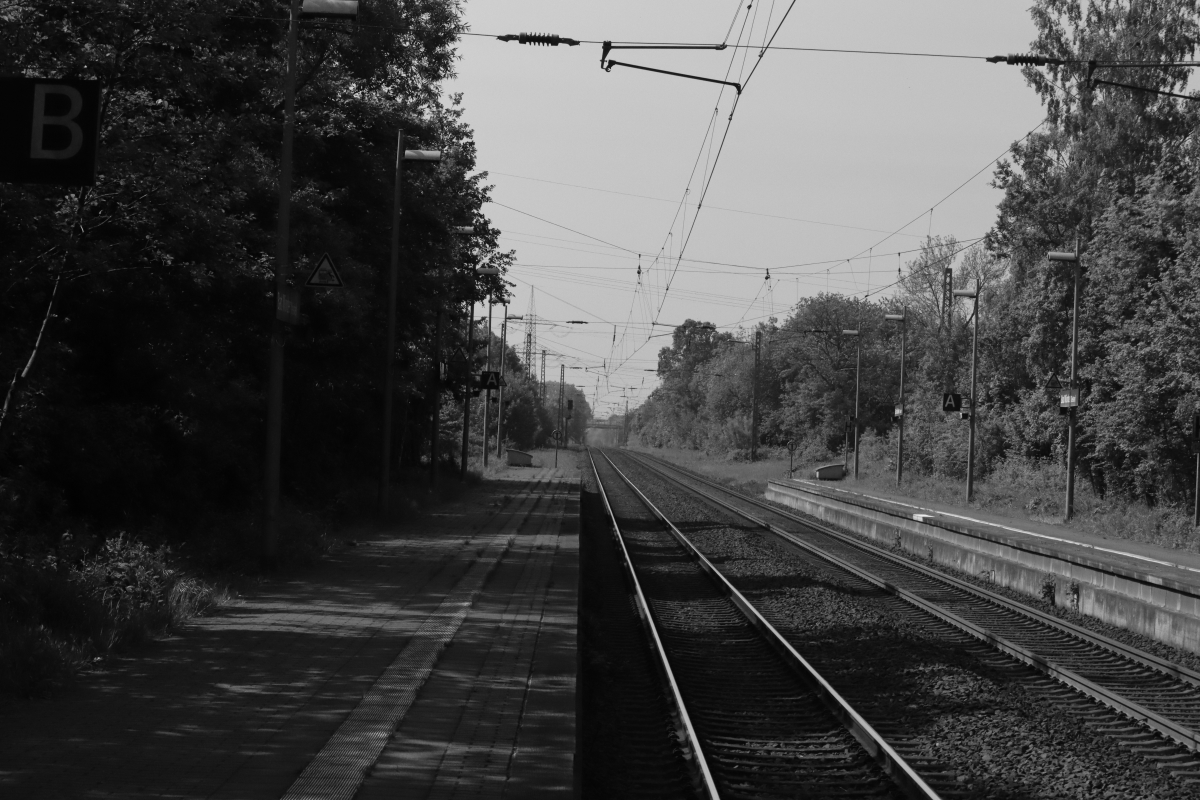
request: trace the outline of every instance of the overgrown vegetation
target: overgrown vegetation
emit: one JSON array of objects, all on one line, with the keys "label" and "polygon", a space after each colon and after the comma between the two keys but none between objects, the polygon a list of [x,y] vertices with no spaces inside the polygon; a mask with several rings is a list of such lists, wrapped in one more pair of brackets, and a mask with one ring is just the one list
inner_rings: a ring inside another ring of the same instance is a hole
[{"label": "overgrown vegetation", "polygon": [[[906,473],[916,487],[927,477],[931,488],[965,476],[968,423],[942,411],[943,392],[969,395],[972,327],[979,324],[976,474],[1000,496],[1025,497],[1033,515],[1056,516],[1061,500],[1042,496],[1044,487],[1062,487],[1067,432],[1054,383],[1067,381],[1070,371],[1073,265],[1047,260],[1048,251],[1073,249],[1078,238],[1084,264],[1080,321],[1079,501],[1085,516],[1142,531],[1154,519],[1148,541],[1183,542],[1180,522],[1194,492],[1194,462],[1187,441],[1193,415],[1200,412],[1200,147],[1193,134],[1200,122],[1200,104],[1148,91],[1182,92],[1189,77],[1185,68],[1099,69],[1094,76],[1148,89],[1144,91],[1087,82],[1087,60],[1169,62],[1191,58],[1200,39],[1200,18],[1194,1],[1092,2],[1036,0],[1031,11],[1039,32],[1032,51],[1070,62],[1024,73],[1047,107],[1047,122],[1019,143],[995,171],[994,185],[1004,191],[995,226],[982,241],[930,237],[893,283],[869,296],[821,295],[804,299],[789,314],[733,336],[692,320],[682,325],[659,357],[661,385],[639,411],[633,427],[642,444],[744,456],[750,448],[755,383],[760,410],[759,446],[776,448],[794,438],[803,460],[840,460],[849,422],[856,410],[856,374],[861,343],[861,374],[856,421],[865,448],[896,435],[892,412],[899,393],[901,327],[884,315],[905,313],[908,345],[905,408]],[[950,299],[943,277],[950,270],[952,288],[979,288],[979,320],[971,320],[971,301]],[[755,335],[761,335],[761,367],[754,373]],[[846,328],[860,331],[859,338],[840,335]]]},{"label": "overgrown vegetation", "polygon": [[45,695],[70,684],[79,671],[108,654],[167,631],[206,610],[218,600],[219,592],[211,585],[183,573],[168,546],[151,547],[122,533],[104,540],[65,534],[51,547],[36,539],[7,540],[11,549],[0,554],[0,693],[29,697]]}]

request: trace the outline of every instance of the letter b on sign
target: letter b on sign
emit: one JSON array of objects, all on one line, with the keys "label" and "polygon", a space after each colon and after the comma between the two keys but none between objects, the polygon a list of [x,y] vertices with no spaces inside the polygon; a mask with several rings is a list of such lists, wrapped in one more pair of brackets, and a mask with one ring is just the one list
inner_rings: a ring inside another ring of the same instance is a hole
[{"label": "letter b on sign", "polygon": [[4,78],[0,80],[0,181],[22,183],[42,183],[77,186],[92,185],[95,181],[99,120],[100,90],[98,81]]}]

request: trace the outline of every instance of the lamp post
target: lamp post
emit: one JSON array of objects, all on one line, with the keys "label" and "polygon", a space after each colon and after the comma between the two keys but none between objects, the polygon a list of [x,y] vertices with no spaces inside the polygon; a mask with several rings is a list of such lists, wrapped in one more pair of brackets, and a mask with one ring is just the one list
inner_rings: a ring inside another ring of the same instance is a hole
[{"label": "lamp post", "polygon": [[967,415],[969,423],[968,461],[967,468],[966,499],[968,503],[973,499],[973,468],[975,444],[977,405],[976,399],[978,334],[979,328],[978,303],[978,285],[973,289],[957,289],[952,291],[953,297],[964,297],[973,299],[973,309],[972,313],[973,323],[972,358],[970,393],[970,410]]},{"label": "lamp post", "polygon": [[502,333],[500,369],[501,384],[499,390],[499,399],[497,415],[497,447],[496,456],[498,460],[502,457],[503,443],[503,431],[504,409],[503,402],[504,376],[506,348],[506,337],[507,321],[512,320],[524,320],[524,315],[518,315],[508,316],[507,311],[507,300],[506,298],[504,320],[502,324]]},{"label": "lamp post", "polygon": [[1060,404],[1065,400],[1068,404],[1067,482],[1065,500],[1064,520],[1069,522],[1073,517],[1074,493],[1076,428],[1079,393],[1077,381],[1078,331],[1081,269],[1079,257],[1079,244],[1077,239],[1075,252],[1056,251],[1048,254],[1049,261],[1072,263],[1074,278],[1073,285],[1072,328],[1070,375],[1068,387],[1068,395],[1060,400]]},{"label": "lamp post", "polygon": [[560,364],[560,374],[559,391],[556,432],[555,441],[555,467],[557,470],[558,464],[558,455],[559,445],[563,438],[564,429],[563,418],[563,405],[565,378],[565,365]]},{"label": "lamp post", "polygon": [[[465,478],[467,471],[466,465],[469,458],[469,449],[470,393],[465,400],[466,410],[464,417],[463,444],[463,478]],[[486,467],[487,461],[486,432],[487,428],[488,402],[490,398],[490,389],[485,393],[483,405],[484,435],[485,440],[483,458]],[[490,276],[499,274],[500,270],[496,267],[482,266],[475,269],[476,276]],[[489,299],[487,358],[486,371],[491,369],[491,359],[490,334],[491,330],[490,303]],[[474,308],[474,299],[471,303],[471,315],[473,320]],[[473,335],[474,325],[472,321],[469,336]],[[473,347],[473,339],[469,339],[469,346]]]},{"label": "lamp post", "polygon": [[291,273],[289,253],[295,114],[298,24],[301,19],[325,18],[354,21],[357,16],[358,0],[290,0],[287,39],[284,115],[280,167],[275,269],[275,306],[270,335],[266,426],[262,558],[265,565],[270,566],[276,561],[278,546],[278,522],[280,501],[284,349],[287,333],[286,325],[299,322],[298,302],[293,290],[287,284]]},{"label": "lamp post", "polygon": [[900,364],[899,397],[895,410],[895,417],[898,429],[898,438],[896,484],[900,487],[902,480],[904,432],[904,395],[906,344],[906,311],[900,314],[885,314],[885,320],[899,322],[901,329]]},{"label": "lamp post", "polygon": [[861,336],[859,330],[842,330],[842,335],[856,337],[856,368],[854,413],[850,420],[853,427],[853,436],[854,463],[853,476],[857,480],[859,475],[858,426],[861,365]]},{"label": "lamp post", "polygon": [[[381,516],[388,512],[388,488],[390,481],[390,468],[394,390],[396,321],[396,298],[399,280],[401,207],[403,163],[407,161],[428,162],[441,162],[441,151],[406,150],[403,129],[398,134],[394,173],[393,211],[389,278],[387,328],[385,358],[384,393],[379,494],[379,509]],[[431,447],[431,456],[436,455],[436,449]]]},{"label": "lamp post", "polygon": [[[483,440],[482,455],[484,468],[488,467],[489,451],[489,425],[491,388],[486,388],[484,392],[484,399],[482,417],[482,436]],[[486,364],[486,370],[491,372],[492,364],[492,311],[494,303],[494,297],[488,297]]]},{"label": "lamp post", "polygon": [[[475,323],[474,314],[475,299],[474,294],[475,286],[473,282],[466,302],[467,310],[467,346],[465,354],[466,360],[466,382],[464,386],[462,442],[460,464],[460,480],[465,481],[468,474],[470,417],[473,379],[471,368],[473,362],[474,332]],[[475,231],[474,226],[460,226],[453,228],[453,232],[460,235],[472,235]],[[477,268],[476,275],[480,272]]]},{"label": "lamp post", "polygon": [[762,338],[762,330],[755,331],[754,348],[754,361],[752,379],[752,408],[750,454],[750,460],[755,461],[757,457],[758,429],[759,385],[759,374],[760,354]]},{"label": "lamp post", "polygon": [[503,294],[496,302],[503,306],[502,333],[501,343],[496,372],[500,373],[501,383],[498,389],[496,420],[497,424],[497,443],[496,458],[500,459],[501,455],[502,441],[503,401],[503,379],[506,350],[507,307],[508,303],[507,294]]}]

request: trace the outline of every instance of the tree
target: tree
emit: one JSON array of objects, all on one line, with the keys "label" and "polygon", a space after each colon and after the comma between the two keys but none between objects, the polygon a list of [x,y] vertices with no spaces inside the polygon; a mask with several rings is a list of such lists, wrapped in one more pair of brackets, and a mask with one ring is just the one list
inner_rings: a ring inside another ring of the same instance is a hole
[{"label": "tree", "polygon": [[[35,369],[13,400],[0,432],[8,445],[0,456],[0,528],[60,530],[71,519],[102,525],[137,525],[153,517],[190,525],[198,509],[248,509],[259,486],[266,342],[269,325],[280,130],[284,6],[265,0],[66,0],[56,3],[9,3],[0,16],[0,69],[9,74],[86,77],[102,82],[103,112],[98,182],[82,191],[33,186],[0,186],[0,243],[9,257],[0,268],[0,374],[10,376],[26,364],[56,285],[58,304],[46,327]],[[374,472],[378,440],[381,339],[391,223],[391,176],[398,128],[419,146],[441,149],[450,156],[436,167],[409,170],[404,198],[398,380],[404,425],[396,425],[397,453],[409,458],[424,451],[435,389],[431,385],[435,298],[450,307],[500,289],[499,277],[477,281],[474,263],[507,264],[481,208],[487,197],[486,174],[475,173],[475,149],[457,97],[443,102],[438,84],[452,74],[458,19],[456,7],[433,0],[379,0],[364,5],[359,26],[305,25],[300,37],[292,254],[300,277],[324,251],[331,253],[348,285],[343,291],[304,295],[305,323],[289,334],[283,460],[285,491],[317,500],[332,482],[362,480]],[[479,233],[466,248],[455,239],[451,227],[471,224]]]}]

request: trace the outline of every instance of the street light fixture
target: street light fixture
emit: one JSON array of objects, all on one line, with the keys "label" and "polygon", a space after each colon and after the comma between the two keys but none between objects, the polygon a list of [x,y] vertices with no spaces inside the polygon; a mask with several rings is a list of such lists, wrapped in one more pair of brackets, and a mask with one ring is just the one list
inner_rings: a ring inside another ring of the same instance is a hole
[{"label": "street light fixture", "polygon": [[[472,389],[474,378],[471,369],[473,362],[475,318],[474,313],[475,302],[474,287],[473,285],[466,302],[468,308],[467,321],[466,379],[463,402],[463,423],[460,465],[460,480],[465,482],[468,474],[469,450],[469,438],[471,411]],[[453,233],[460,235],[473,235],[477,232],[473,226],[456,226],[452,228]],[[476,275],[483,274],[498,274],[499,270],[491,267],[481,268],[477,266],[474,271]]]},{"label": "street light fixture", "polygon": [[978,308],[978,285],[972,289],[956,289],[952,291],[953,297],[973,298],[973,309],[972,313],[973,325],[971,379],[969,399],[970,403],[970,409],[968,414],[969,426],[968,459],[967,468],[966,499],[968,503],[973,499],[973,469],[976,428],[976,420],[978,404],[976,400],[978,342],[979,323]]},{"label": "street light fixture", "polygon": [[1065,501],[1064,521],[1073,519],[1075,463],[1075,446],[1077,434],[1077,413],[1079,402],[1079,389],[1077,384],[1078,330],[1081,266],[1078,252],[1079,248],[1077,240],[1075,251],[1056,251],[1048,253],[1048,259],[1053,262],[1072,263],[1074,276],[1073,289],[1071,358],[1070,375],[1067,391],[1060,397],[1060,406],[1065,406],[1068,411],[1067,482]]},{"label": "street light fixture", "polygon": [[906,310],[903,314],[885,314],[885,320],[899,322],[901,329],[900,363],[899,399],[894,411],[894,415],[897,422],[898,432],[897,466],[896,477],[897,486],[901,485],[902,479],[904,432],[904,393],[906,349]]},{"label": "street light fixture", "polygon": [[508,299],[506,295],[503,301],[505,308],[505,313],[502,325],[502,336],[499,366],[499,370],[501,379],[499,388],[497,416],[497,448],[496,455],[497,459],[501,459],[503,444],[503,424],[504,408],[503,403],[504,373],[506,354],[506,343],[507,321],[512,320],[522,320],[524,316],[510,316],[507,312]]},{"label": "street light fixture", "polygon": [[265,454],[262,559],[265,565],[272,566],[277,558],[280,497],[284,352],[288,324],[299,323],[298,292],[287,285],[291,270],[289,249],[295,117],[298,24],[301,19],[322,18],[355,21],[358,9],[358,0],[290,0],[287,39],[284,115],[279,184],[279,207],[277,221],[275,287],[275,306],[269,346],[269,355]]},{"label": "street light fixture", "polygon": [[856,369],[854,414],[851,420],[853,427],[854,468],[853,475],[857,481],[859,474],[859,454],[858,449],[859,428],[858,424],[861,363],[861,341],[860,330],[841,330],[842,336],[853,336],[856,340]]},{"label": "street light fixture", "polygon": [[[385,375],[379,494],[379,509],[381,517],[388,511],[388,488],[390,481],[390,467],[394,389],[396,323],[396,298],[399,286],[400,232],[403,165],[405,161],[424,162],[441,162],[442,156],[441,151],[417,150],[406,150],[404,131],[398,131],[394,174],[393,209],[388,299],[387,332],[385,358]],[[431,459],[436,457],[436,443],[431,443]]]}]

